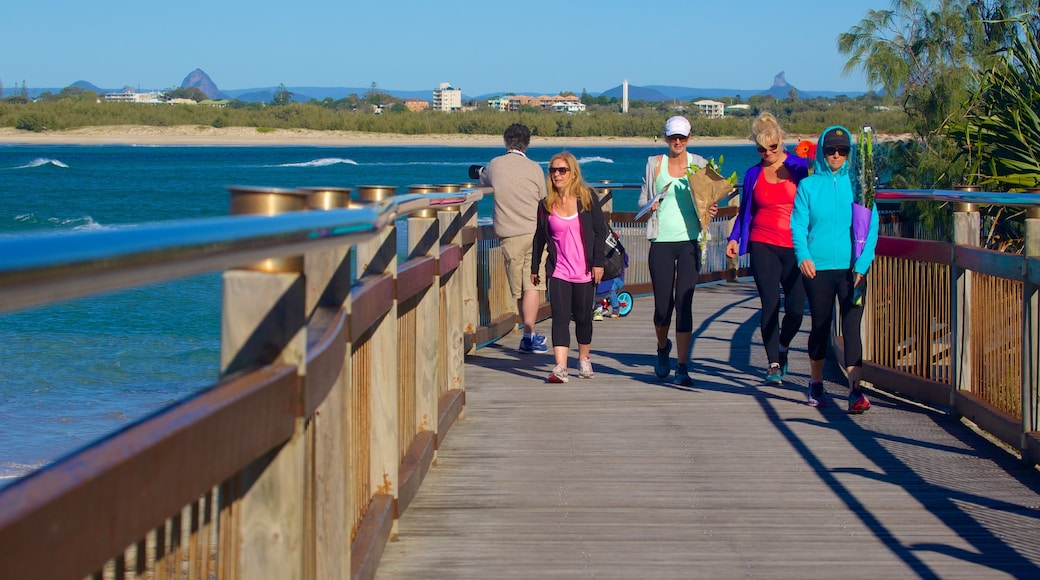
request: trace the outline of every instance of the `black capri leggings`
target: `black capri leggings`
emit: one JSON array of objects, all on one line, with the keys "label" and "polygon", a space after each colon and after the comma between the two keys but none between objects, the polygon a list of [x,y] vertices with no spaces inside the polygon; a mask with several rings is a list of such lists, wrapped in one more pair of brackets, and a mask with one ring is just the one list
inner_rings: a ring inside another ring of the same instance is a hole
[{"label": "black capri leggings", "polygon": [[676,332],[693,332],[693,297],[699,275],[700,263],[700,251],[696,240],[675,242],[651,242],[648,263],[655,301],[654,320],[655,327],[669,327],[673,309],[676,314]]},{"label": "black capri leggings", "polygon": [[570,347],[570,322],[573,318],[575,325],[575,335],[579,345],[591,344],[593,332],[592,314],[595,288],[595,282],[581,283],[568,282],[555,278],[550,278],[548,282],[549,301],[552,318],[552,338],[553,346],[563,346]]},{"label": "black capri leggings", "polygon": [[[801,327],[806,296],[802,278],[793,249],[760,242],[750,242],[748,248],[750,256],[750,266],[759,294],[762,307],[760,323],[761,334],[769,363],[777,363],[779,359],[779,348],[789,346]],[[782,321],[779,316],[781,296],[779,287],[783,287],[784,303],[784,315]]]},{"label": "black capri leggings", "polygon": [[811,360],[821,360],[825,359],[833,317],[833,308],[837,297],[841,321],[841,328],[844,344],[845,367],[862,366],[862,354],[861,321],[863,308],[852,304],[853,279],[854,273],[850,270],[825,270],[816,272],[814,279],[803,278],[811,314],[811,329],[808,341],[808,353]]}]

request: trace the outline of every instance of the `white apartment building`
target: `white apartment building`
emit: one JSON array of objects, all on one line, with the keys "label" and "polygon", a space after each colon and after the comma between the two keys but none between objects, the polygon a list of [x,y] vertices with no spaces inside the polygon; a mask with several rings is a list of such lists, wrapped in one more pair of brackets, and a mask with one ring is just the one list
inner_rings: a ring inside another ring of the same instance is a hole
[{"label": "white apartment building", "polygon": [[698,108],[700,115],[709,118],[723,118],[724,114],[725,104],[721,102],[710,100],[700,100],[693,103]]},{"label": "white apartment building", "polygon": [[585,112],[587,106],[579,101],[560,101],[552,104],[551,107],[554,112],[579,113]]},{"label": "white apartment building", "polygon": [[132,87],[126,87],[123,92],[117,93],[106,93],[103,97],[105,101],[116,102],[147,103],[158,103],[162,102],[158,97],[162,94],[157,92],[137,93]]},{"label": "white apartment building", "polygon": [[461,89],[453,88],[450,83],[440,83],[439,87],[433,91],[432,105],[431,109],[441,111],[457,111],[462,109],[462,100]]}]

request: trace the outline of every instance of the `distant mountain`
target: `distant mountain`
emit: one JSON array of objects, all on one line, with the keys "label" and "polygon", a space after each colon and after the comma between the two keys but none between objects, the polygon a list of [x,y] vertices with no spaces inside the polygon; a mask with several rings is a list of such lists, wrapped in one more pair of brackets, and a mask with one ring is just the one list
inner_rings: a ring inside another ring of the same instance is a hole
[{"label": "distant mountain", "polygon": [[[100,88],[87,81],[81,80],[73,83],[69,86],[82,89],[86,91],[92,91],[99,95],[113,91],[107,91]],[[59,90],[55,92],[60,92],[60,88]]]},{"label": "distant mountain", "polygon": [[[674,101],[688,101],[705,98],[712,99],[727,97],[746,99],[754,95],[769,94],[778,99],[788,98],[793,89],[799,98],[831,98],[841,95],[852,97],[865,94],[862,92],[814,91],[801,91],[786,81],[785,74],[783,70],[774,77],[772,86],[765,90],[716,88],[697,88],[662,85],[641,86],[629,85],[629,99],[655,102]],[[213,99],[236,99],[246,102],[271,102],[280,86],[222,90],[202,69],[196,69],[185,77],[181,84],[181,88],[196,87]],[[296,102],[321,101],[326,99],[339,100],[353,94],[362,97],[370,91],[372,87],[336,87],[286,86]],[[432,100],[433,86],[426,90],[396,90],[381,88],[376,89],[397,98],[413,98]],[[507,91],[475,96],[463,95],[463,99],[483,101],[491,97],[515,94],[538,96],[543,93],[518,91]],[[124,89],[102,89],[86,81],[81,80],[71,85],[94,91],[100,95],[111,92],[120,92]],[[622,98],[622,86],[618,85],[600,93],[589,91],[588,95]],[[59,93],[62,88],[29,88],[28,93],[32,99],[43,92]],[[9,95],[14,93],[14,87],[4,90]]]},{"label": "distant mountain", "polygon": [[781,70],[774,78],[772,86],[761,94],[765,94],[770,95],[777,99],[784,99],[788,98],[793,94],[800,98],[805,98],[807,95],[788,83],[785,77],[785,72]]},{"label": "distant mountain", "polygon": [[[811,92],[799,90],[786,81],[785,74],[782,70],[774,78],[773,85],[766,90],[711,88],[697,88],[655,85],[643,87],[629,85],[629,99],[658,102],[671,100],[684,101],[690,101],[704,98],[711,99],[723,97],[746,99],[751,96],[767,94],[779,99],[789,98],[792,89],[800,99],[820,97],[831,98],[840,95],[854,97],[865,93],[858,92],[816,91]],[[622,86],[619,85],[601,93],[605,96],[622,99]]]},{"label": "distant mountain", "polygon": [[219,90],[217,86],[205,72],[197,68],[187,75],[182,82],[180,88],[187,88],[194,87],[199,89],[212,100],[220,100],[229,98]]}]

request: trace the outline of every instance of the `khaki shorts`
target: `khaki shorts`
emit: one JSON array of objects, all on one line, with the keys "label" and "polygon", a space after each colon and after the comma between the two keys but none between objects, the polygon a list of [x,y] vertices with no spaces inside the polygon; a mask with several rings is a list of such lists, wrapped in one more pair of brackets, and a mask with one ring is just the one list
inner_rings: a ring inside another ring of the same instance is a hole
[{"label": "khaki shorts", "polygon": [[504,259],[506,277],[512,297],[516,300],[520,300],[524,291],[529,290],[545,291],[545,281],[544,258],[539,266],[539,285],[535,285],[530,281],[533,235],[521,235],[502,239],[501,246]]}]

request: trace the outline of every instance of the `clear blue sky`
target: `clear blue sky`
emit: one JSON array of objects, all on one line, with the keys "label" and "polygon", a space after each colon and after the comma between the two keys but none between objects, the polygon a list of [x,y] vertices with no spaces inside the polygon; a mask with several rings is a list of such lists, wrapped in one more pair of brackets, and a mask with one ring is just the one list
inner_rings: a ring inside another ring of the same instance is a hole
[{"label": "clear blue sky", "polygon": [[253,2],[117,0],[99,3],[58,0],[11,2],[3,9],[0,79],[7,94],[19,86],[60,88],[82,79],[102,88],[136,87],[143,90],[176,87],[195,68],[203,69],[222,90],[278,86],[369,87],[373,81],[386,90],[431,90],[446,81],[469,96],[520,91],[553,94],[566,91],[598,93],[619,85],[626,77],[633,86],[663,85],[760,91],[769,88],[776,73],[785,70],[787,82],[802,90],[867,91],[861,70],[843,78],[844,58],[836,51],[836,37],[863,19],[868,9],[889,8],[889,0],[841,0],[824,4],[751,0],[671,2],[666,3],[607,0],[548,4],[465,0],[451,2],[318,0],[299,2],[257,0]]}]

